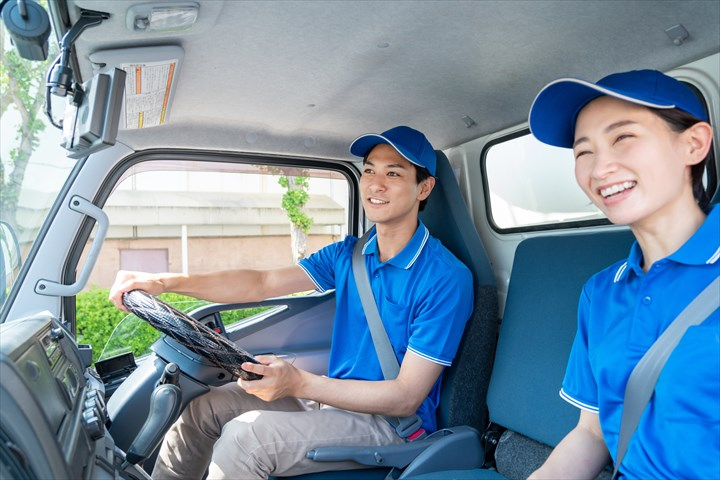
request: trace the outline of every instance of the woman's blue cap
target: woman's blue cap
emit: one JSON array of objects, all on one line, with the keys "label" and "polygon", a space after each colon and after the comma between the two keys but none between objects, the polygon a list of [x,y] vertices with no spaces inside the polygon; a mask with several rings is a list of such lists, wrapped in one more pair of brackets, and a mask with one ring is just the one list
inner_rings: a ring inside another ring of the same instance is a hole
[{"label": "woman's blue cap", "polygon": [[575,125],[579,112],[591,101],[600,96],[607,95],[632,103],[656,109],[679,109],[707,122],[707,114],[701,102],[692,90],[677,80],[658,71],[652,70],[637,70],[609,75],[594,83],[574,78],[563,78],[552,82],[543,88],[533,102],[529,116],[530,129],[535,137],[542,142],[550,145],[571,148],[574,142]]},{"label": "woman's blue cap", "polygon": [[436,170],[436,154],[433,147],[422,133],[416,130],[406,126],[398,126],[379,134],[364,134],[355,139],[350,146],[350,151],[353,155],[364,158],[377,144],[387,144],[391,146],[410,162],[418,166],[426,168],[432,176],[435,176]]}]

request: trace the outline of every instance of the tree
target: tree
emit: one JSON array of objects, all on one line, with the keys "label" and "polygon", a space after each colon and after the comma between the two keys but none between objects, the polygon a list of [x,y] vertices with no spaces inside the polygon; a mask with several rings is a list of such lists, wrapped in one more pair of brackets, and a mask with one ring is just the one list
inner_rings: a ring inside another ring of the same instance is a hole
[{"label": "tree", "polygon": [[[24,180],[27,165],[34,150],[38,146],[39,134],[45,127],[42,110],[44,105],[45,97],[46,73],[57,50],[57,45],[51,44],[48,60],[41,62],[34,62],[22,59],[14,48],[6,44],[6,33],[3,28],[0,32],[0,117],[13,106],[21,116],[21,123],[16,131],[18,146],[10,151],[8,159],[0,158],[0,218],[16,227],[15,213],[17,209],[18,195]],[[7,132],[2,132],[3,142],[9,141]]]},{"label": "tree", "polygon": [[313,223],[313,219],[307,215],[304,208],[309,198],[309,193],[306,191],[309,185],[307,176],[281,176],[277,182],[287,190],[284,194],[282,200],[282,207],[286,212],[291,223],[291,244],[293,256],[293,261],[296,262],[305,257],[307,241],[307,235]]},{"label": "tree", "polygon": [[296,262],[305,257],[307,239],[307,235],[313,223],[313,219],[306,214],[305,207],[309,199],[309,194],[308,170],[294,167],[281,167],[266,165],[259,167],[261,171],[267,174],[279,176],[278,182],[286,191],[282,198],[281,207],[286,213],[290,221],[291,245],[293,261]]}]

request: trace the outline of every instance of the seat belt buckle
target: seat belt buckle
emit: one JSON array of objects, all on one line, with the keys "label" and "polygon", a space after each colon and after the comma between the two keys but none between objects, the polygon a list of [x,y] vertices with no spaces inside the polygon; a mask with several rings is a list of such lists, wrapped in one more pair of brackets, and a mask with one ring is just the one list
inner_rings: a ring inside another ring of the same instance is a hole
[{"label": "seat belt buckle", "polygon": [[428,436],[422,426],[422,419],[417,415],[400,419],[399,424],[396,428],[396,434],[407,441],[413,441]]}]

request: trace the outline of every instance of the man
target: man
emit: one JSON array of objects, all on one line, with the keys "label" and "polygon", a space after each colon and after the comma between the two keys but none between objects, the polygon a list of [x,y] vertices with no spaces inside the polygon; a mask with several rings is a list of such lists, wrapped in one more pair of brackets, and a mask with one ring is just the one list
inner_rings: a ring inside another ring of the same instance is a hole
[{"label": "man", "polygon": [[406,417],[417,413],[427,434],[436,430],[435,410],[439,402],[441,372],[452,362],[473,306],[472,277],[468,269],[435,239],[418,218],[418,212],[433,190],[436,159],[434,149],[422,133],[403,125],[379,134],[367,134],[355,139],[349,150],[364,160],[359,190],[366,215],[375,225],[362,252],[376,303],[401,369],[396,379],[384,379],[352,274],[351,256],[358,239],[352,236],[324,248],[295,266],[267,271],[239,270],[193,275],[120,272],[109,297],[122,310],[122,292],[140,288],[154,294],[171,291],[218,302],[249,302],[300,291],[336,289],[336,310],[327,378],[304,371],[274,356],[257,356],[258,364],[243,363],[243,369],[263,375],[261,380],[240,381],[217,388],[191,402],[163,440],[153,478],[200,478],[208,467],[208,478],[267,478],[270,474],[287,476],[319,471],[358,468],[354,462],[318,463],[304,458],[307,452],[318,446],[339,445],[392,444],[406,442],[384,416]]}]

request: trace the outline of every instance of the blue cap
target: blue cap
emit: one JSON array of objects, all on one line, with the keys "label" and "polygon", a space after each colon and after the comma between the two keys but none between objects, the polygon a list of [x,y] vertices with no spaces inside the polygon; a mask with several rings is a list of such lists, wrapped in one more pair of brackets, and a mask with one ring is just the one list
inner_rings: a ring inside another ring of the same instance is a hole
[{"label": "blue cap", "polygon": [[679,81],[656,70],[637,70],[614,74],[604,77],[595,84],[577,78],[563,78],[546,85],[536,97],[530,110],[529,121],[531,131],[537,139],[547,144],[562,147],[573,147],[575,125],[578,114],[589,102],[600,96],[607,95],[632,103],[656,109],[679,109],[707,122],[707,113],[697,96],[686,86]]},{"label": "blue cap", "polygon": [[350,152],[354,155],[364,158],[377,144],[386,144],[390,145],[407,160],[417,166],[424,167],[434,176],[436,172],[436,155],[433,147],[422,133],[407,126],[398,126],[379,134],[364,134],[355,139],[350,146]]}]

